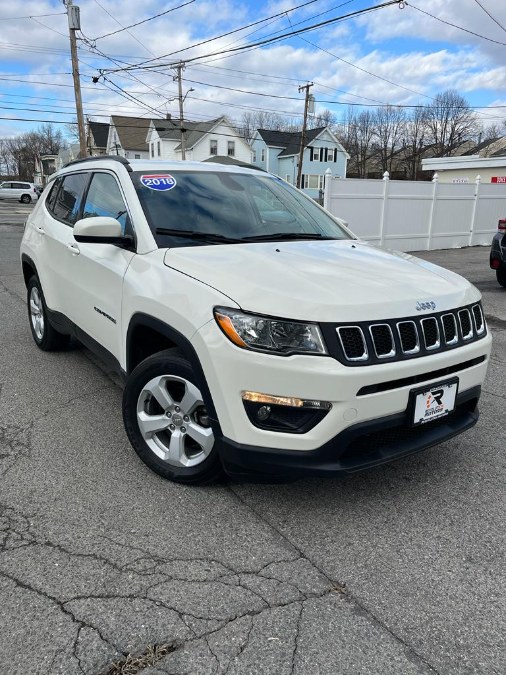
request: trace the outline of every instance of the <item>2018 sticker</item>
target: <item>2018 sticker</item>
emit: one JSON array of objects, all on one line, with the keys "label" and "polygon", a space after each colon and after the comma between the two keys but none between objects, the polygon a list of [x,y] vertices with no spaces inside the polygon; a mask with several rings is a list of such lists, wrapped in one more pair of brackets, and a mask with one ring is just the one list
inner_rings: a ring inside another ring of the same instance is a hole
[{"label": "2018 sticker", "polygon": [[147,175],[143,175],[139,178],[142,185],[150,189],[160,191],[165,191],[173,189],[176,185],[176,179],[169,174],[151,174]]}]

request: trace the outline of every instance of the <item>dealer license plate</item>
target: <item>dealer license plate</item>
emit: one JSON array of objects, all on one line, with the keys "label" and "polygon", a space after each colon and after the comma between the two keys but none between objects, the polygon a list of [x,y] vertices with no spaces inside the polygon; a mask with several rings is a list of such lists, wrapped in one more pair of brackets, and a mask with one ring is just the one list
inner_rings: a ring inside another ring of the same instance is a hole
[{"label": "dealer license plate", "polygon": [[418,425],[427,423],[445,416],[454,411],[458,385],[458,378],[453,379],[453,380],[438,384],[426,389],[410,392],[414,398],[413,411],[413,424]]}]

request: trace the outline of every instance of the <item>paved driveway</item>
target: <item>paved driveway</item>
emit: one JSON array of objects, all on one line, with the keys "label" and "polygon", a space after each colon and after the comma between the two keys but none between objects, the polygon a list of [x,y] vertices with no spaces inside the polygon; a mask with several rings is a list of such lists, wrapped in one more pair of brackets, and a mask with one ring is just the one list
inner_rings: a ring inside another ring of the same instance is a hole
[{"label": "paved driveway", "polygon": [[229,484],[205,488],[189,488],[167,483],[143,466],[129,446],[120,417],[121,390],[114,377],[85,350],[76,346],[61,354],[41,353],[33,344],[27,323],[24,288],[17,259],[24,215],[0,210],[0,667],[1,675],[120,673],[111,665],[132,657],[123,672],[151,675],[257,674],[280,675],[455,673],[505,673],[504,539],[506,292],[496,286],[483,248],[422,254],[465,274],[482,288],[495,344],[478,425],[467,434],[417,456],[344,480],[308,480],[286,485]]}]

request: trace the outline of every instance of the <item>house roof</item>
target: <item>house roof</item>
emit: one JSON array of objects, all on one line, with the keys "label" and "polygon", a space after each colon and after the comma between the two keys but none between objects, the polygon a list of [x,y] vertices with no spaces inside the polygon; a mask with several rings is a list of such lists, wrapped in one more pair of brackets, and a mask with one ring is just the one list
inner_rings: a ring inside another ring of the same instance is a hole
[{"label": "house roof", "polygon": [[[258,129],[258,132],[268,147],[280,147],[284,150],[277,156],[290,156],[299,153],[301,142],[301,132],[291,132],[277,131],[262,129]],[[324,131],[326,127],[319,127],[321,128],[311,129],[306,131],[306,145],[310,144],[318,136]]]},{"label": "house roof", "polygon": [[109,123],[104,123],[89,121],[88,124],[94,140],[96,147],[106,148],[109,129]]},{"label": "house roof", "polygon": [[[216,125],[225,119],[221,117],[207,121],[199,121],[183,120],[184,127],[186,131],[185,142],[186,149],[192,148],[203,136],[211,131]],[[181,133],[179,119],[172,120],[154,121],[155,128],[160,138],[170,140],[180,140]],[[177,145],[176,150],[180,149],[180,145]]]},{"label": "house roof", "polygon": [[227,165],[239,166],[258,170],[262,171],[264,170],[254,165],[237,159],[233,157],[216,155],[202,161],[206,162],[222,164]]},{"label": "house roof", "polygon": [[[116,129],[121,145],[124,150],[135,150],[148,151],[148,146],[146,139],[147,135],[152,119],[150,118],[132,117],[112,115],[111,122]],[[168,122],[167,120],[152,120],[156,123],[161,123]]]}]

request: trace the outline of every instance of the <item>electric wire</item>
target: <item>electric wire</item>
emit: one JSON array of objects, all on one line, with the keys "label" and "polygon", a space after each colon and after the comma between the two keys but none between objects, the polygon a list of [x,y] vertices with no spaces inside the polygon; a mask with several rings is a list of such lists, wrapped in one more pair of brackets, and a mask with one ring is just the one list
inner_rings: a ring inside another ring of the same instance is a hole
[{"label": "electric wire", "polygon": [[502,30],[506,32],[506,28],[485,8],[481,3],[480,0],[474,0],[489,17],[492,21],[496,23]]}]

